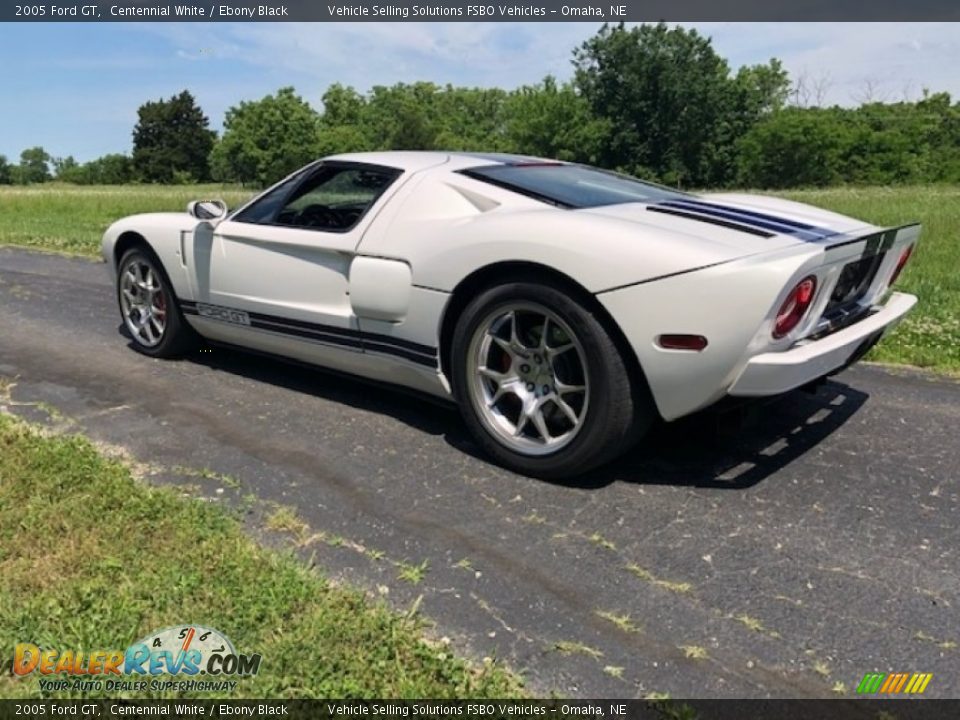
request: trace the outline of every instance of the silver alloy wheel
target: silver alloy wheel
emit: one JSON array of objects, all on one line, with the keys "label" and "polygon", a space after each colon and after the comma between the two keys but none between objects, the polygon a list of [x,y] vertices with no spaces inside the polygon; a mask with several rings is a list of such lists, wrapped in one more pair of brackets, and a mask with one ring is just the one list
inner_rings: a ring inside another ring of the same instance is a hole
[{"label": "silver alloy wheel", "polygon": [[588,411],[589,377],[585,354],[579,340],[564,321],[545,307],[532,303],[514,303],[495,310],[479,324],[471,339],[467,356],[467,375],[470,400],[486,428],[511,450],[530,456],[541,456],[556,452],[570,443],[582,428]]},{"label": "silver alloy wheel", "polygon": [[167,299],[163,290],[158,273],[148,261],[141,256],[135,256],[121,268],[120,281],[120,300],[121,310],[126,326],[137,342],[147,347],[156,347],[163,339],[167,323]]}]

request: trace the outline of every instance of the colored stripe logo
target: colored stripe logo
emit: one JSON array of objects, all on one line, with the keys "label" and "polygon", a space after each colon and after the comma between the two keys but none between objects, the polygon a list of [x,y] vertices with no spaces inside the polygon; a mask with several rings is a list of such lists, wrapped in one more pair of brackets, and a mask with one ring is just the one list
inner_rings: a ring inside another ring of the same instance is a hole
[{"label": "colored stripe logo", "polygon": [[923,694],[933,676],[931,673],[866,673],[856,690],[857,694]]}]

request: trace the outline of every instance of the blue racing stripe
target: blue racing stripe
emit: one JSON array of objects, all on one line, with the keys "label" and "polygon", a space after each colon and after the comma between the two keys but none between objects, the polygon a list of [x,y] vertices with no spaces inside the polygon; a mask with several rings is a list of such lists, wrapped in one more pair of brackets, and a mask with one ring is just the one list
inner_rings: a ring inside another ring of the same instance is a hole
[{"label": "blue racing stripe", "polygon": [[815,226],[802,222],[778,217],[752,210],[731,207],[705,201],[685,198],[680,202],[721,210],[725,210],[754,217],[758,219],[773,221],[801,229],[810,230],[815,229]]},{"label": "blue racing stripe", "polygon": [[800,222],[753,211],[694,200],[669,200],[662,204],[717,217],[721,217],[757,227],[761,227],[778,233],[794,235],[804,240],[817,241],[840,234],[834,231]]}]

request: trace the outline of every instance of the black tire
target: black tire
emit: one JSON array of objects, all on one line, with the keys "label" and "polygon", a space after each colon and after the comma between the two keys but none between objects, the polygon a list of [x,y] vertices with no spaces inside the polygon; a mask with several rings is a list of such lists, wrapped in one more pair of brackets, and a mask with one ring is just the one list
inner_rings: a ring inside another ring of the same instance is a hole
[{"label": "black tire", "polygon": [[[494,287],[479,294],[464,310],[457,322],[452,341],[452,389],[468,428],[486,453],[503,466],[523,474],[548,479],[561,479],[577,476],[608,462],[632,447],[653,421],[656,413],[643,379],[634,377],[616,342],[601,320],[588,308],[589,302],[578,302],[575,295],[559,287],[519,280]],[[548,454],[531,455],[511,447],[486,425],[474,403],[476,391],[469,390],[471,342],[491,316],[518,303],[531,303],[547,309],[565,323],[581,346],[585,363],[587,401],[579,429],[565,446]]]},{"label": "black tire", "polygon": [[[118,263],[116,293],[118,305],[125,328],[131,337],[131,344],[134,349],[145,355],[156,358],[177,358],[196,348],[198,337],[195,332],[185,321],[168,277],[159,259],[147,245],[138,245],[125,252]],[[159,292],[166,311],[165,326],[158,342],[154,345],[149,345],[130,328],[124,309],[122,294],[122,276],[133,263],[141,263],[153,269],[159,284]]]}]

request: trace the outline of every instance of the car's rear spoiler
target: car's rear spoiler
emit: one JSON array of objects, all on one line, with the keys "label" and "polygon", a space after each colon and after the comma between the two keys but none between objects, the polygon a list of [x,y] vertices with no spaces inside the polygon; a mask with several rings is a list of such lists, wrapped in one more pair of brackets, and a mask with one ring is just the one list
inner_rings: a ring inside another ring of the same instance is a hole
[{"label": "car's rear spoiler", "polygon": [[[835,236],[823,241],[829,251],[839,248],[849,248],[851,254],[859,253],[868,256],[885,252],[894,246],[917,240],[921,227],[920,223],[910,223],[900,226],[870,231],[866,233],[851,233]],[[863,247],[853,247],[861,244]]]}]

